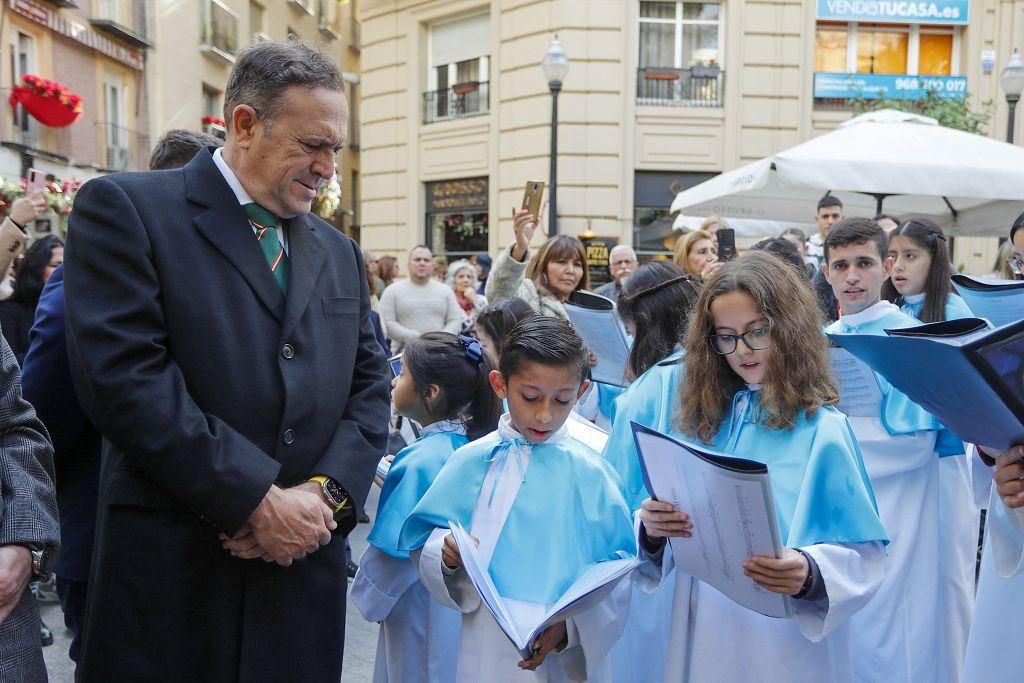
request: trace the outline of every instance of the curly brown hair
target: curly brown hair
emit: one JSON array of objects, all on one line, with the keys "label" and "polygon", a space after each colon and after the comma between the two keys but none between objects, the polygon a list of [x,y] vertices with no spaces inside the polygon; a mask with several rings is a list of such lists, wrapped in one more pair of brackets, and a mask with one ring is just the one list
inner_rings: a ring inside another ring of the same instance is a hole
[{"label": "curly brown hair", "polygon": [[715,299],[730,292],[742,291],[750,295],[768,324],[770,342],[766,352],[765,374],[761,392],[762,424],[771,429],[792,428],[801,410],[811,416],[818,407],[838,403],[838,392],[832,376],[822,318],[813,293],[792,268],[776,257],[764,252],[752,251],[725,265],[706,282],[692,311],[686,337],[685,373],[680,385],[680,408],[675,417],[674,427],[682,433],[709,443],[719,429],[730,407],[734,394],[745,385],[729,366],[725,358],[714,351],[709,339],[715,327],[710,308]]}]

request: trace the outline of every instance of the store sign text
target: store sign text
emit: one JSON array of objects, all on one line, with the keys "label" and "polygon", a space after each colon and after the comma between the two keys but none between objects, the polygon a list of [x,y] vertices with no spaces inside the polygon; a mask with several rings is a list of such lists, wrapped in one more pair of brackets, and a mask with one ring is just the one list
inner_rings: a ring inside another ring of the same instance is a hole
[{"label": "store sign text", "polygon": [[818,0],[817,5],[817,20],[831,20],[873,22],[889,22],[913,24],[922,23],[934,24],[963,25],[968,24],[970,0]]}]

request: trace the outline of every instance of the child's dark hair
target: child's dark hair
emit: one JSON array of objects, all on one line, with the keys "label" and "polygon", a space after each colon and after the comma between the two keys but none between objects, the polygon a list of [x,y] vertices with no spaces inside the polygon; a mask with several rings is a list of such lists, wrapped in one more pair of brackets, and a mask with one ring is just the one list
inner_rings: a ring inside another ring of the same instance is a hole
[{"label": "child's dark hair", "polygon": [[496,345],[495,357],[500,358],[503,346],[508,334],[516,324],[526,317],[538,314],[527,302],[519,298],[511,298],[490,304],[478,315],[476,322],[477,328],[482,330]]},{"label": "child's dark hair", "polygon": [[664,261],[654,261],[638,268],[623,284],[618,303],[618,312],[623,321],[632,321],[636,329],[634,343],[630,351],[628,362],[630,375],[635,378],[670,354],[680,342],[686,328],[690,309],[699,296],[699,287],[694,279],[672,262]]},{"label": "child's dark hair", "polygon": [[804,261],[794,245],[789,241],[782,237],[765,239],[752,246],[751,249],[764,251],[773,255],[794,266],[796,270],[805,281],[810,282]]},{"label": "child's dark hair", "polygon": [[436,399],[427,407],[431,414],[441,419],[460,420],[464,422],[470,441],[495,430],[500,414],[500,405],[490,386],[488,375],[493,368],[480,346],[477,340],[444,332],[429,332],[407,343],[403,351],[403,364],[411,375],[418,392],[423,393],[429,385],[436,385],[440,390]]},{"label": "child's dark hair", "polygon": [[555,317],[536,315],[521,320],[509,333],[505,341],[500,359],[500,370],[506,381],[525,364],[531,362],[553,367],[571,367],[577,371],[581,382],[586,378],[589,370],[589,354],[583,341],[570,323]]},{"label": "child's dark hair", "polygon": [[[890,244],[895,237],[903,237],[911,241],[930,255],[931,261],[925,283],[923,306],[919,318],[926,323],[945,321],[946,317],[946,303],[952,291],[951,278],[953,274],[946,239],[940,226],[932,220],[925,218],[909,220],[889,235]],[[892,302],[899,306],[904,303],[904,297],[897,291],[890,278],[883,283],[882,298]]]},{"label": "child's dark hair", "polygon": [[852,245],[859,245],[869,243],[874,243],[882,260],[887,259],[888,239],[884,231],[871,219],[860,217],[842,219],[832,227],[824,242],[824,250],[825,262],[829,263],[830,249],[840,248]]}]

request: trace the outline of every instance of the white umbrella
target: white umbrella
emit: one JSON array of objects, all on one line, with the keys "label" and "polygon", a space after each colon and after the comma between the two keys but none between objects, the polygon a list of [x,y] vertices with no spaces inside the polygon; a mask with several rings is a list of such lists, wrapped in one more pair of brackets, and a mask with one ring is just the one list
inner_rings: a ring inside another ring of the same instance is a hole
[{"label": "white umbrella", "polygon": [[841,124],[838,129],[777,154],[720,175],[676,195],[670,210],[692,215],[718,214],[729,219],[760,221],[805,222],[813,218],[818,200],[827,192],[842,199],[846,216],[871,216],[880,210],[901,217],[931,217],[952,234],[1005,235],[1014,218],[1024,210],[1024,148],[938,125],[936,119],[888,109],[861,115]]}]

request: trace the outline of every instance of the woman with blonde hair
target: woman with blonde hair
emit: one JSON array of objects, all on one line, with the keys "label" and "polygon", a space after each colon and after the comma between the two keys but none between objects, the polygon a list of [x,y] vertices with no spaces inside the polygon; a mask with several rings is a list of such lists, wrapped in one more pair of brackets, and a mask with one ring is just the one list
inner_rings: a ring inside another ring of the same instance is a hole
[{"label": "woman with blonde hair", "polygon": [[708,233],[714,237],[717,233],[720,228],[729,228],[729,225],[727,221],[716,214],[712,214],[706,218],[700,227],[700,230]]},{"label": "woman with blonde hair", "polygon": [[564,319],[568,319],[563,303],[577,290],[589,288],[585,249],[577,237],[566,235],[557,235],[548,239],[530,261],[526,262],[530,242],[539,222],[527,210],[517,210],[514,215],[515,242],[499,254],[495,261],[486,285],[485,292],[491,303],[515,297],[521,298],[539,313]]},{"label": "woman with blonde hair", "polygon": [[680,238],[676,243],[674,251],[673,260],[678,266],[693,277],[703,282],[719,269],[723,263],[717,260],[717,244],[713,235],[705,230],[698,230],[689,233]]}]

